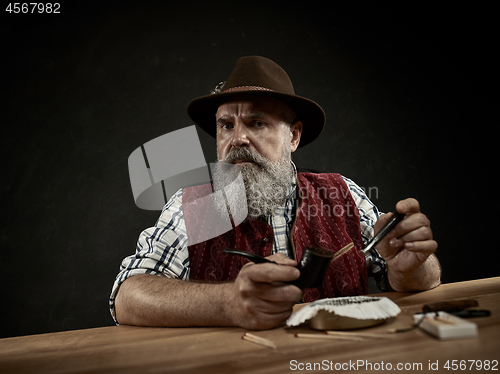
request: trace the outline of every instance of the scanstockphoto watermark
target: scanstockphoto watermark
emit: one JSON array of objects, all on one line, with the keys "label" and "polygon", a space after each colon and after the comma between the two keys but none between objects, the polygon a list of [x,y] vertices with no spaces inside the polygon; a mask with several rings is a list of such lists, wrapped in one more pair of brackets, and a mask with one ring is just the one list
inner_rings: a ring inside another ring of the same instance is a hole
[{"label": "scanstockphoto watermark", "polygon": [[290,360],[290,370],[295,371],[356,371],[360,370],[379,371],[423,371],[424,367],[423,363],[393,363],[381,361],[379,362],[373,362],[366,360],[350,360],[347,362],[334,362],[330,360],[324,360],[320,362],[300,362],[296,360]]},{"label": "scanstockphoto watermark", "polygon": [[[364,187],[359,187],[360,191],[352,191],[348,189],[341,189],[335,186],[318,186],[311,189],[301,188],[295,188],[293,193],[295,198],[308,199],[311,197],[317,197],[320,199],[337,200],[341,199],[346,200],[350,194],[355,193],[364,195],[370,200],[375,200],[379,198],[379,189],[375,186],[366,188]],[[253,190],[252,193],[254,198],[266,197],[275,194],[275,186],[270,185],[261,190]]]},{"label": "scanstockphoto watermark", "polygon": [[315,204],[308,205],[307,208],[306,215],[309,221],[313,218],[320,217],[360,217],[359,211],[356,205],[352,204],[348,201],[344,204],[336,204],[332,205],[328,204],[324,204],[322,200],[319,205]]},{"label": "scanstockphoto watermark", "polygon": [[360,194],[362,192],[367,197],[371,200],[375,200],[379,198],[379,190],[377,186],[374,186],[366,188],[361,186],[356,186],[362,191],[356,191],[353,186],[354,191],[352,193],[350,189],[345,189],[334,186],[315,186],[310,190],[303,188],[297,188],[296,193],[300,198],[307,198],[310,196],[316,196],[322,199],[339,199],[341,198],[346,199],[349,194],[356,193]]},{"label": "scanstockphoto watermark", "polygon": [[[306,213],[309,220],[318,216],[325,217],[359,217],[360,215],[357,206],[348,199],[349,194],[356,194],[360,192],[356,191],[350,192],[350,190],[340,189],[334,186],[324,187],[326,186],[322,186],[314,189],[314,191],[310,194],[319,197],[320,204],[311,204],[307,206],[307,211]],[[363,192],[366,197],[370,200],[378,199],[379,195],[378,187],[374,186],[367,189],[363,187],[359,187]],[[309,194],[309,190],[304,189],[300,189],[299,194],[300,198],[307,198]],[[326,203],[326,201],[339,201],[339,203],[333,204]]]},{"label": "scanstockphoto watermark", "polygon": [[360,185],[360,187],[368,198],[371,200],[375,200],[379,198],[379,191],[377,186],[367,187],[369,188],[361,187]]},{"label": "scanstockphoto watermark", "polygon": [[[360,197],[363,195],[371,201],[379,198],[379,191],[377,186],[367,188],[359,187],[360,190],[356,190],[342,189],[335,186],[320,186],[307,189],[305,188],[296,188],[292,196],[301,200],[309,200],[303,211],[308,220],[318,217],[360,217],[357,205],[349,198],[350,195]],[[255,202],[273,195],[275,192],[274,186],[269,186],[263,189],[251,191],[251,195],[252,201]],[[259,207],[250,203],[249,208],[250,211],[259,213]],[[280,207],[275,208],[280,210]]]},{"label": "scanstockphoto watermark", "polygon": [[360,370],[372,372],[385,371],[403,371],[414,372],[423,371],[427,372],[440,371],[464,371],[468,372],[475,371],[499,371],[499,361],[486,359],[478,360],[472,359],[464,360],[451,359],[422,362],[418,362],[394,363],[381,361],[377,362],[366,360],[350,360],[347,362],[334,362],[326,359],[320,362],[302,362],[295,360],[291,360],[289,368],[292,371],[356,371]]}]

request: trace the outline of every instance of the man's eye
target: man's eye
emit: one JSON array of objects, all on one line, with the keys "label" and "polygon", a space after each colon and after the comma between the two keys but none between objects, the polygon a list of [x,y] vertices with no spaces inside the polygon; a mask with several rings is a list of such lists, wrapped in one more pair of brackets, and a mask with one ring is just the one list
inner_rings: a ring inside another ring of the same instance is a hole
[{"label": "man's eye", "polygon": [[260,121],[255,121],[254,124],[256,127],[264,127],[265,125],[265,123]]}]

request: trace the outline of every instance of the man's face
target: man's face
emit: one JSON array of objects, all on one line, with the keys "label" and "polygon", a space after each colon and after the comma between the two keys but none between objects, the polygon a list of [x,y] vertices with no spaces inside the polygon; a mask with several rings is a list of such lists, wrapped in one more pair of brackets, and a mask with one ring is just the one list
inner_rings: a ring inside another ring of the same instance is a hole
[{"label": "man's face", "polygon": [[[220,105],[216,114],[217,132],[217,148],[219,160],[224,160],[232,148],[246,147],[274,163],[281,160],[287,141],[290,145],[290,151],[294,152],[298,145],[302,128],[301,122],[297,122],[291,126],[285,121],[284,114],[287,108],[281,101],[271,98],[257,98],[230,102]],[[235,164],[250,165],[255,165],[252,161],[236,160]]]},{"label": "man's face", "polygon": [[[269,215],[284,204],[287,192],[292,182],[291,154],[297,147],[300,137],[302,126],[300,122],[290,125],[289,123],[294,114],[280,101],[272,99],[259,99],[255,100],[234,101],[221,105],[216,115],[217,123],[217,143],[218,161],[235,164],[240,168],[243,178],[249,216],[255,218],[261,215]],[[214,173],[214,189],[218,190],[229,185],[235,177],[221,171]],[[236,200],[241,200],[241,192],[225,188],[226,194],[231,195]]]}]

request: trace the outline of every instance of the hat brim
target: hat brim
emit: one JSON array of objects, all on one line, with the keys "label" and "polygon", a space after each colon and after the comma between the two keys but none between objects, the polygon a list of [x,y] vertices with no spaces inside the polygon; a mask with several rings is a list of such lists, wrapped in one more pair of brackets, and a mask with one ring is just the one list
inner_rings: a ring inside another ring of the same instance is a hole
[{"label": "hat brim", "polygon": [[300,142],[298,148],[302,147],[314,141],[321,133],[325,125],[326,116],[322,108],[316,102],[300,96],[290,95],[272,91],[255,91],[247,91],[225,92],[208,95],[197,98],[191,101],[188,105],[187,109],[189,117],[200,127],[212,137],[216,138],[216,124],[215,115],[219,106],[226,102],[256,96],[260,97],[264,96],[276,98],[291,107],[295,112],[298,119],[302,122],[303,128]]}]

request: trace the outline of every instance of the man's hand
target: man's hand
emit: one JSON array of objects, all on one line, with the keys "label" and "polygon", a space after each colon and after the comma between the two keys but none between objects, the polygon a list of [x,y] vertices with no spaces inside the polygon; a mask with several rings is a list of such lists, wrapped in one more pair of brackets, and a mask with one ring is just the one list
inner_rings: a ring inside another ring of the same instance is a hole
[{"label": "man's hand", "polygon": [[[423,290],[435,287],[439,284],[440,271],[439,264],[433,253],[437,250],[438,244],[434,241],[429,219],[420,211],[420,206],[417,200],[411,198],[397,202],[396,211],[407,215],[377,246],[377,250],[387,263],[389,271],[389,281],[393,289],[400,291],[410,291]],[[381,215],[373,228],[376,234],[392,217],[392,213]]]},{"label": "man's hand", "polygon": [[291,315],[293,306],[302,296],[302,291],[297,287],[283,282],[293,281],[300,276],[300,271],[295,268],[297,262],[288,258],[282,254],[276,254],[267,258],[281,265],[248,263],[241,270],[233,285],[231,296],[227,306],[231,308],[234,324],[249,329],[267,329],[280,325]]}]

